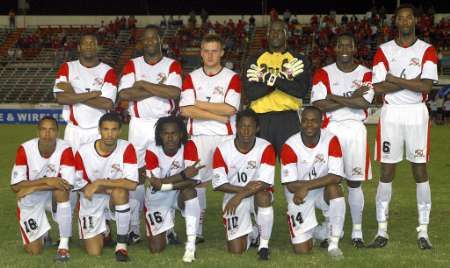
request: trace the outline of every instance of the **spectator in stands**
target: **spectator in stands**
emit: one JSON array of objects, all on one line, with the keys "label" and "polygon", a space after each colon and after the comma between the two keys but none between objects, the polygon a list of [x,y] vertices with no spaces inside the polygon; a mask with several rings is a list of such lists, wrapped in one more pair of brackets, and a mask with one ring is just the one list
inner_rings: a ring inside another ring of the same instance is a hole
[{"label": "spectator in stands", "polygon": [[135,15],[131,15],[128,19],[128,29],[131,30],[136,28],[137,20],[134,16]]},{"label": "spectator in stands", "polygon": [[9,18],[9,25],[10,29],[15,29],[16,27],[16,14],[14,9],[11,9],[8,14]]},{"label": "spectator in stands", "polygon": [[207,23],[209,15],[207,11],[203,8],[202,9],[200,14],[201,22],[202,20],[202,25],[205,25]]},{"label": "spectator in stands", "polygon": [[191,10],[189,13],[188,26],[192,28],[194,28],[196,25],[197,20],[196,18],[196,14],[194,10]]},{"label": "spectator in stands", "polygon": [[289,9],[286,9],[283,14],[283,19],[286,24],[288,24],[290,22],[291,14],[291,13]]},{"label": "spectator in stands", "polygon": [[255,27],[255,19],[253,15],[251,15],[249,19],[249,25],[250,31],[254,31],[253,30]]},{"label": "spectator in stands", "polygon": [[270,20],[271,22],[275,21],[279,19],[279,16],[277,10],[274,8],[273,7],[270,11],[269,16],[270,14]]}]

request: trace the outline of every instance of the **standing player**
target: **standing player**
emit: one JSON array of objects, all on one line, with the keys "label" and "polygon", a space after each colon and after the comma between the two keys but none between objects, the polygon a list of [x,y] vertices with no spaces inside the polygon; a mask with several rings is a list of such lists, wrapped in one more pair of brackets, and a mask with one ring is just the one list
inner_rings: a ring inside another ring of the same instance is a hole
[{"label": "standing player", "polygon": [[183,259],[184,262],[191,262],[195,260],[195,248],[196,236],[200,215],[200,206],[195,186],[200,180],[198,173],[203,166],[198,166],[199,160],[196,147],[193,141],[187,140],[188,136],[185,125],[181,118],[173,116],[160,118],[157,122],[155,133],[155,143],[150,145],[146,152],[145,162],[147,175],[149,179],[151,187],[146,190],[145,199],[145,216],[147,227],[147,235],[149,238],[149,245],[150,251],[154,253],[163,251],[166,245],[166,232],[174,227],[173,209],[179,208],[185,217],[187,238],[186,249]]},{"label": "standing player", "polygon": [[301,98],[305,96],[310,86],[310,65],[308,60],[302,55],[288,50],[287,45],[287,28],[284,22],[277,20],[270,24],[267,34],[269,49],[261,54],[254,57],[250,57],[246,67],[247,73],[244,81],[244,85],[246,96],[250,102],[250,108],[258,114],[260,123],[260,129],[259,136],[267,140],[274,145],[277,155],[279,155],[281,148],[284,143],[290,136],[299,131],[299,121],[297,113],[301,105]]},{"label": "standing player", "polygon": [[356,46],[354,38],[351,34],[342,34],[337,37],[335,49],[337,56],[337,62],[324,67],[316,72],[313,79],[313,86],[311,94],[311,103],[326,113],[323,127],[338,137],[343,151],[344,169],[349,192],[348,197],[353,226],[351,236],[353,245],[358,248],[364,247],[362,228],[362,216],[364,205],[364,197],[360,182],[372,179],[371,169],[367,138],[367,131],[362,121],[367,117],[366,109],[373,99],[374,94],[371,84],[372,73],[369,69],[354,62],[353,56],[356,52]]},{"label": "standing player", "polygon": [[138,180],[138,172],[136,154],[133,145],[119,138],[121,130],[121,122],[119,116],[113,113],[107,113],[100,118],[99,125],[100,139],[82,146],[75,155],[76,179],[76,188],[80,190],[79,230],[80,238],[84,240],[85,249],[89,255],[100,256],[103,248],[103,236],[107,229],[106,224],[106,218],[115,218],[117,229],[117,243],[115,251],[117,261],[129,261],[127,248],[128,236],[131,215],[129,201],[129,192],[136,188]]},{"label": "standing player", "polygon": [[285,193],[288,204],[287,215],[290,234],[295,253],[306,253],[312,250],[312,236],[314,228],[317,224],[315,213],[315,203],[322,199],[329,204],[329,212],[330,224],[328,253],[335,258],[342,258],[343,254],[338,245],[339,239],[342,233],[345,217],[345,200],[339,184],[344,176],[342,153],[338,138],[326,130],[321,130],[322,120],[322,113],[318,108],[311,106],[302,110],[300,132],[290,137],[283,146],[281,154],[282,169],[281,174],[281,180],[285,187]]},{"label": "standing player", "polygon": [[[64,105],[63,110],[63,117],[67,124],[65,129],[64,140],[68,141],[72,148],[74,153],[84,144],[92,142],[99,137],[98,126],[99,119],[107,110],[111,110],[115,101],[117,92],[117,81],[114,69],[100,61],[97,55],[97,40],[95,36],[91,34],[83,34],[80,39],[80,43],[78,47],[79,53],[79,60],[64,63],[59,70],[53,91],[55,94],[57,103]],[[70,195],[72,211],[75,207],[77,196],[73,191]]]},{"label": "standing player", "polygon": [[[132,192],[132,198],[137,200],[140,205],[140,212],[143,208],[144,196],[143,174],[145,175],[144,159],[146,149],[155,139],[154,135],[156,121],[161,117],[167,116],[171,114],[175,111],[175,99],[179,98],[182,83],[181,74],[182,71],[181,66],[178,62],[170,58],[163,56],[161,48],[161,38],[159,34],[159,27],[150,25],[145,28],[142,40],[144,48],[144,55],[130,60],[125,66],[123,72],[119,87],[119,98],[129,101],[129,112],[131,116],[128,140],[133,144],[137,151],[138,163],[140,170],[140,182],[136,191]],[[130,240],[137,243],[140,239],[140,221],[135,222],[131,225]]]},{"label": "standing player", "polygon": [[72,233],[72,216],[69,199],[69,192],[74,182],[74,161],[72,149],[65,141],[58,139],[58,126],[55,118],[45,116],[38,122],[38,137],[23,143],[18,150],[11,178],[11,187],[19,199],[17,203],[17,215],[24,244],[26,251],[32,255],[41,254],[43,249],[43,236],[51,229],[45,211],[52,211],[52,196],[57,205],[54,217],[59,227],[60,241],[55,259],[59,261],[69,261],[69,239]]},{"label": "standing player", "polygon": [[417,38],[415,34],[415,26],[416,20],[414,7],[410,5],[402,5],[395,11],[395,23],[399,32],[397,38],[381,45],[374,56],[373,71],[373,80],[375,93],[384,95],[384,101],[377,130],[376,149],[376,159],[381,162],[380,178],[376,198],[376,210],[378,225],[378,230],[375,240],[368,246],[377,248],[386,246],[388,239],[387,225],[389,206],[392,193],[392,182],[395,173],[396,163],[402,161],[404,144],[406,149],[406,159],[412,164],[412,172],[416,182],[418,217],[419,224],[417,228],[418,236],[418,245],[420,249],[432,249],[428,234],[428,227],[431,208],[431,193],[426,165],[429,159],[430,147],[430,128],[429,116],[425,101],[434,81],[438,81],[437,68],[437,53],[433,46]]},{"label": "standing player", "polygon": [[214,173],[212,182],[214,190],[225,192],[223,203],[223,219],[227,236],[229,253],[242,254],[248,247],[250,234],[253,230],[252,226],[251,213],[255,214],[255,204],[257,208],[257,214],[256,218],[260,233],[259,247],[258,251],[259,259],[264,260],[269,260],[269,250],[268,245],[272,230],[273,222],[273,209],[271,203],[272,196],[268,190],[274,184],[275,158],[275,152],[273,146],[265,140],[255,136],[259,128],[257,115],[251,109],[237,113],[237,126],[236,138],[228,140],[219,145],[214,153],[213,162]]},{"label": "standing player", "polygon": [[212,159],[214,151],[217,145],[226,140],[231,138],[235,131],[235,113],[239,108],[240,104],[241,82],[238,74],[222,66],[220,61],[224,53],[223,46],[223,42],[218,35],[206,35],[201,42],[201,55],[203,63],[203,67],[197,69],[187,75],[184,81],[181,94],[180,107],[181,115],[189,118],[188,127],[188,132],[197,146],[199,153],[199,157],[206,167],[200,171],[200,176],[203,183],[197,187],[197,192],[201,208],[201,213],[200,222],[198,230],[198,242],[204,241],[203,234],[203,224],[205,216],[206,202],[206,190],[207,184],[212,178]]}]

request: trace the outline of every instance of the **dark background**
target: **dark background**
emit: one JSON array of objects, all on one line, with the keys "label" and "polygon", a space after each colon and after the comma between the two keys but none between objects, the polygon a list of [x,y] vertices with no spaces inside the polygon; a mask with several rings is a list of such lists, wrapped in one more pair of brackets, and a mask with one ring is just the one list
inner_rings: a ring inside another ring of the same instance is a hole
[{"label": "dark background", "polygon": [[[336,10],[338,14],[345,14],[364,13],[370,9],[374,5],[379,8],[384,5],[388,14],[395,10],[396,0],[375,1],[360,1],[340,0],[328,1],[300,0],[244,0],[236,1],[230,0],[226,1],[212,0],[207,1],[203,0],[190,1],[176,0],[166,0],[162,1],[152,0],[125,0],[121,1],[101,0],[28,0],[30,8],[27,14],[32,15],[41,15],[45,14],[54,15],[109,15],[122,14],[127,15],[131,14],[140,15],[162,14],[187,15],[192,9],[198,15],[203,7],[212,15],[233,14],[237,15],[242,14],[262,14],[264,5],[264,10],[270,10],[273,6],[277,9],[280,15],[287,7],[294,14],[301,14],[328,13],[330,9]],[[429,0],[421,1],[417,0],[407,1],[413,4],[417,7],[421,4],[426,12],[428,6],[433,5],[437,13],[450,13],[450,0]],[[6,15],[11,8],[17,9],[17,0],[0,0],[0,14]]]}]

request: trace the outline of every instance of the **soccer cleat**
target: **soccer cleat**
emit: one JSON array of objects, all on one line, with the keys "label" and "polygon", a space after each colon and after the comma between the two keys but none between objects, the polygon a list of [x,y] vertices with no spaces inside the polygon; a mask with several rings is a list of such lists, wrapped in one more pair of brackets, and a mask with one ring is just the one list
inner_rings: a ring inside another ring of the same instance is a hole
[{"label": "soccer cleat", "polygon": [[328,248],[329,244],[328,239],[325,239],[319,242],[321,243],[319,244],[320,248],[326,248],[324,249]]},{"label": "soccer cleat", "polygon": [[116,261],[121,262],[125,262],[129,261],[129,259],[127,250],[124,249],[120,249],[115,252],[116,257]]},{"label": "soccer cleat", "polygon": [[190,249],[186,248],[184,255],[182,259],[183,262],[190,263],[194,261],[195,259],[195,249]]},{"label": "soccer cleat", "polygon": [[202,236],[197,236],[196,239],[196,240],[195,244],[197,244],[195,245],[200,244],[205,242],[205,238]]},{"label": "soccer cleat", "polygon": [[328,250],[328,252],[329,256],[333,258],[335,260],[340,260],[344,258],[343,251],[342,253],[341,249],[337,248],[332,248],[334,249]]},{"label": "soccer cleat", "polygon": [[352,241],[353,246],[356,248],[360,249],[365,247],[365,245],[363,239],[359,238],[353,238]]},{"label": "soccer cleat", "polygon": [[250,247],[259,247],[260,238],[259,234],[256,238],[252,239],[251,240]]},{"label": "soccer cleat", "polygon": [[425,250],[429,250],[432,249],[432,245],[429,239],[430,238],[420,237],[417,241],[419,249]]},{"label": "soccer cleat", "polygon": [[180,242],[176,233],[172,231],[169,231],[166,237],[167,239],[168,244],[173,245],[178,245],[182,243]]},{"label": "soccer cleat", "polygon": [[67,249],[58,249],[55,257],[55,261],[62,262],[67,262],[70,258],[69,250]]},{"label": "soccer cleat", "polygon": [[388,238],[381,236],[377,235],[374,240],[369,244],[368,244],[367,248],[382,248],[386,246],[388,242]]},{"label": "soccer cleat", "polygon": [[141,242],[141,237],[137,234],[133,232],[130,232],[129,234],[128,241],[128,245],[133,245],[138,243]]},{"label": "soccer cleat", "polygon": [[269,260],[270,250],[267,248],[261,248],[258,252],[257,254],[259,255],[259,260],[261,260],[265,261]]}]

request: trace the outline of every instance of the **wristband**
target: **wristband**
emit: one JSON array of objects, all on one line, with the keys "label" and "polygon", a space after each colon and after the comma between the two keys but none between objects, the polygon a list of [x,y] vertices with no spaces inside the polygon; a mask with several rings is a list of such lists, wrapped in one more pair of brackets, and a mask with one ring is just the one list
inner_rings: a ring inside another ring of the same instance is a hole
[{"label": "wristband", "polygon": [[160,190],[161,191],[169,191],[173,189],[173,184],[171,183],[167,184],[162,184]]}]

